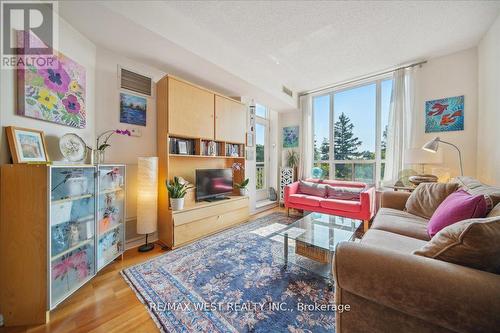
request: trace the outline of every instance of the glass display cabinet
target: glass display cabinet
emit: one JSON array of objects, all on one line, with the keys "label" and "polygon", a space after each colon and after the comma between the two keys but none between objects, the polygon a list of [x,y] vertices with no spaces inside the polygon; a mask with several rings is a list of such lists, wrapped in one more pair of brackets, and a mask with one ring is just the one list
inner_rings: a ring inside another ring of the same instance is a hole
[{"label": "glass display cabinet", "polygon": [[116,165],[102,164],[97,166],[97,229],[98,237],[97,256],[98,260],[97,265],[98,270],[105,266],[119,256],[123,254],[125,239],[125,174],[126,170],[124,165]]},{"label": "glass display cabinet", "polygon": [[13,326],[24,325],[36,325],[46,323],[52,310],[97,274],[97,272],[123,253],[125,241],[125,209],[126,169],[124,165],[26,164],[5,164],[0,166],[0,190],[2,197],[0,204],[1,219],[0,248],[0,267],[5,267],[0,290],[0,308],[9,310],[4,312],[4,321]]},{"label": "glass display cabinet", "polygon": [[50,309],[52,309],[90,279],[101,269],[119,256],[123,254],[125,241],[125,165],[102,165],[92,166],[51,166],[49,171],[50,177],[50,193],[49,234],[50,262],[49,266],[50,276],[49,290],[50,298]]},{"label": "glass display cabinet", "polygon": [[49,234],[50,261],[49,268],[50,275],[49,280],[50,309],[52,309],[96,274],[95,254],[96,250],[95,229],[95,167],[91,166],[72,167],[62,166],[52,166],[49,170],[50,177]]}]

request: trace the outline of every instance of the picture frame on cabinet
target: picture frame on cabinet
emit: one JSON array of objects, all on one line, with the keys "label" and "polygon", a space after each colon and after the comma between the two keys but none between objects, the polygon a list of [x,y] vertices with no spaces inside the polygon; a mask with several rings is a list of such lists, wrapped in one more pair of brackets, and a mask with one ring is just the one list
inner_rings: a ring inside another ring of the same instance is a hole
[{"label": "picture frame on cabinet", "polygon": [[49,162],[44,133],[43,131],[18,127],[13,126],[9,126],[5,128],[10,151],[11,153],[13,164],[22,163],[45,163]]},{"label": "picture frame on cabinet", "polygon": [[178,147],[177,152],[179,154],[187,155],[188,153],[187,142],[182,140],[179,140],[177,143]]}]

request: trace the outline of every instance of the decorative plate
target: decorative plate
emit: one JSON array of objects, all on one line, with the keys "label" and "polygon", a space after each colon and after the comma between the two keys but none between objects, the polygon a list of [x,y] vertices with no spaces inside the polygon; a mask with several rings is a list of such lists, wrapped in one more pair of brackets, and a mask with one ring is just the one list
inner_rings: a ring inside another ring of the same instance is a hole
[{"label": "decorative plate", "polygon": [[77,135],[73,133],[67,133],[60,138],[59,143],[59,147],[62,154],[68,161],[75,162],[79,162],[83,161],[86,157],[87,153],[87,148],[85,143],[82,138]]}]

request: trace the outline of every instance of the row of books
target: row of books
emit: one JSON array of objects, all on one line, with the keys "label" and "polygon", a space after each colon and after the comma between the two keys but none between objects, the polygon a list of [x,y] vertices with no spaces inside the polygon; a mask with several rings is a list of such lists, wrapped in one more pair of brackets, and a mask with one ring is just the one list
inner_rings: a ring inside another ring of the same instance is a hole
[{"label": "row of books", "polygon": [[211,141],[202,141],[201,144],[201,154],[205,156],[219,156],[220,151],[219,150],[219,146],[220,146],[217,142]]},{"label": "row of books", "polygon": [[176,154],[195,155],[195,144],[194,140],[190,139],[169,138],[169,153],[172,154]]},{"label": "row of books", "polygon": [[239,148],[240,148],[238,144],[226,144],[226,150],[225,155],[227,156],[236,157],[240,156]]}]

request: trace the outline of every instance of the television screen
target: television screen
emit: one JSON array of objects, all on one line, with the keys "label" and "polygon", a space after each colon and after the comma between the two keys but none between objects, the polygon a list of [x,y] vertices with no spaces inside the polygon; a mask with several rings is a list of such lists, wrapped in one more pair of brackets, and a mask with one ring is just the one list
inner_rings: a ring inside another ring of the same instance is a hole
[{"label": "television screen", "polygon": [[225,169],[196,169],[196,198],[198,201],[201,200],[222,196],[226,194],[231,194],[233,189],[233,183],[232,170],[229,168]]}]

